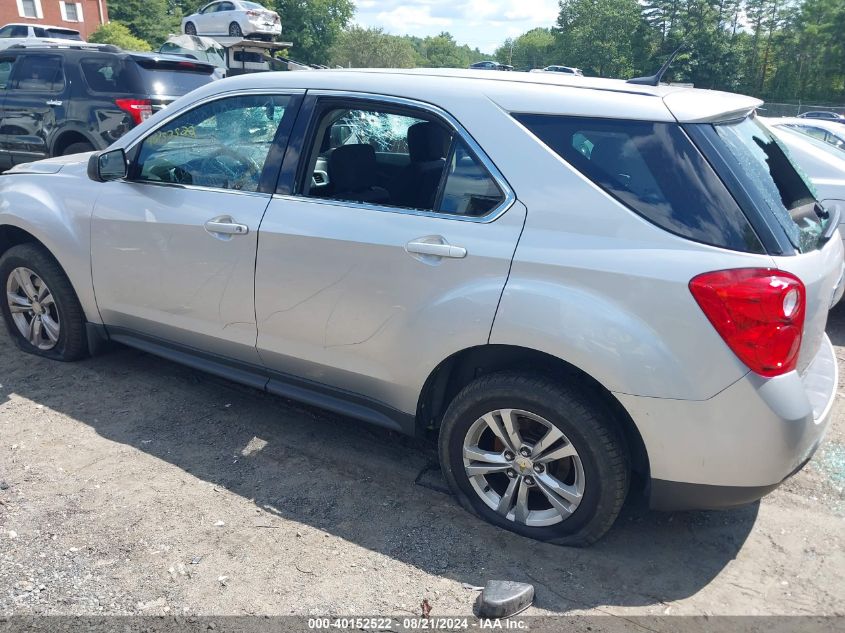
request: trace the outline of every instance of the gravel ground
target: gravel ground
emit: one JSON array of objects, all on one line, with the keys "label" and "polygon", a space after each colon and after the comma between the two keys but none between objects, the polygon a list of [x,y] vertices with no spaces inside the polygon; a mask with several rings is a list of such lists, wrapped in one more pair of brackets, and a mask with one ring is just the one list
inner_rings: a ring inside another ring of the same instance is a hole
[{"label": "gravel ground", "polygon": [[[532,614],[845,615],[845,406],[840,405],[823,448],[807,468],[757,505],[729,512],[653,513],[631,498],[615,528],[596,547],[578,550],[540,544],[483,524],[463,511],[444,491],[428,445],[248,389],[125,348],[78,364],[51,363],[19,352],[0,335],[0,614],[181,614],[418,615],[424,597],[432,605],[432,615],[471,615],[476,586],[492,578],[531,581],[538,591]],[[845,359],[845,306],[832,314],[829,330],[842,364]]]}]

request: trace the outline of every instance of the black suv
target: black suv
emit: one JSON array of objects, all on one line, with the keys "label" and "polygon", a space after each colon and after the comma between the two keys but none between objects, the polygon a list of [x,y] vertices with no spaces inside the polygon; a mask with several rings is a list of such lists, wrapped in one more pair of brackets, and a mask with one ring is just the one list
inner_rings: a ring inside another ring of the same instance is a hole
[{"label": "black suv", "polygon": [[125,52],[115,47],[90,45],[13,47],[0,52],[0,172],[20,163],[51,157],[103,149],[132,128],[177,98],[214,79],[214,65],[166,55]]}]

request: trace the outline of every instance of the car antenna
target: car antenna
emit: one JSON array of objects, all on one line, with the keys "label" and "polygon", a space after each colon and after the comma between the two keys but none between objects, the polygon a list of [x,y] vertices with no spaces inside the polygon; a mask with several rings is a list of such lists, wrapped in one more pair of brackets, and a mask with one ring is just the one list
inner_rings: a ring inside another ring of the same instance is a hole
[{"label": "car antenna", "polygon": [[632,84],[655,86],[658,86],[662,78],[676,58],[686,46],[683,42],[669,57],[656,74],[649,76],[639,77],[630,79],[626,82]]}]

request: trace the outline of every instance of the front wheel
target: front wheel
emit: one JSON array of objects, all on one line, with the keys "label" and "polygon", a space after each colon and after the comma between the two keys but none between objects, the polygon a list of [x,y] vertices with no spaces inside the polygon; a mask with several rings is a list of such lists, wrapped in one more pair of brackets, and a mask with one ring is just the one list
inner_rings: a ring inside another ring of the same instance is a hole
[{"label": "front wheel", "polygon": [[5,299],[0,305],[9,333],[23,351],[56,360],[71,361],[84,357],[87,353],[87,345],[84,314],[69,280],[55,259],[42,247],[32,244],[23,244],[10,248],[0,259],[0,281],[5,292]]},{"label": "front wheel", "polygon": [[197,30],[195,25],[191,22],[187,22],[185,25],[185,34],[192,36],[196,36],[197,34]]},{"label": "front wheel", "polygon": [[611,527],[623,504],[629,485],[628,457],[623,438],[602,406],[584,397],[580,391],[543,376],[509,373],[480,377],[459,393],[449,406],[440,431],[439,452],[444,475],[463,506],[491,523],[527,537],[563,545],[583,546],[594,543]]}]

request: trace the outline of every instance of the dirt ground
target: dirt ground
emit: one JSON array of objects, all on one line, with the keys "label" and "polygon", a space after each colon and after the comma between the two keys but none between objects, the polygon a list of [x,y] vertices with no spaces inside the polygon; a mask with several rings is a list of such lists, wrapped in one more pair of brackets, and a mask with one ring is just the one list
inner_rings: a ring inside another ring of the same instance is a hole
[{"label": "dirt ground", "polygon": [[[125,348],[78,364],[51,363],[21,353],[0,335],[0,614],[180,614],[418,615],[421,601],[428,598],[433,615],[470,615],[477,587],[489,579],[523,580],[537,587],[535,614],[774,614],[845,615],[845,402],[840,405],[824,446],[808,467],[757,505],[729,512],[653,513],[634,497],[608,536],[591,549],[570,549],[537,543],[484,524],[466,513],[443,491],[429,445],[248,389]],[[829,331],[845,369],[845,309],[833,312]]]}]

